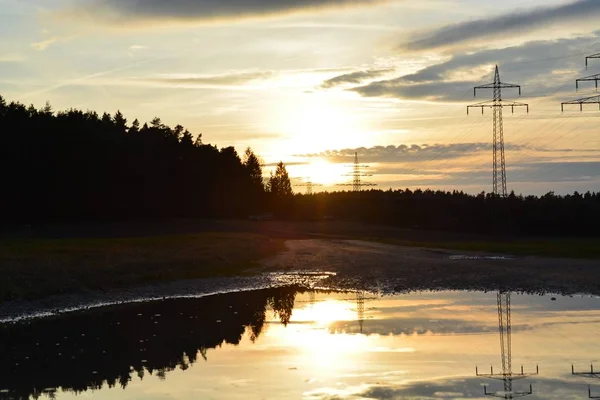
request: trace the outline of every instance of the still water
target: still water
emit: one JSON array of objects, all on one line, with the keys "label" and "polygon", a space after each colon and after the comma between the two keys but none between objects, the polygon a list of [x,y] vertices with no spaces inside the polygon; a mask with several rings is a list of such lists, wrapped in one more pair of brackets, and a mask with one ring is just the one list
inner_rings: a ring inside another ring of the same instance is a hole
[{"label": "still water", "polygon": [[[528,399],[587,399],[590,384],[592,396],[600,394],[600,380],[572,373],[572,363],[576,372],[590,372],[590,363],[596,362],[599,370],[600,342],[597,334],[600,328],[600,300],[592,297],[562,297],[501,294],[502,314],[498,313],[497,293],[457,292],[436,292],[383,296],[366,293],[336,293],[299,291],[290,287],[218,295],[195,299],[173,299],[149,303],[114,306],[23,323],[0,325],[0,399],[56,398],[61,399],[339,399],[442,399],[489,398],[484,391],[506,398],[531,391]],[[504,343],[504,368],[511,362],[513,374],[520,374],[523,364],[525,377],[513,375],[513,394],[504,392],[507,381],[476,375],[476,366],[480,374],[502,373],[501,343]]]}]

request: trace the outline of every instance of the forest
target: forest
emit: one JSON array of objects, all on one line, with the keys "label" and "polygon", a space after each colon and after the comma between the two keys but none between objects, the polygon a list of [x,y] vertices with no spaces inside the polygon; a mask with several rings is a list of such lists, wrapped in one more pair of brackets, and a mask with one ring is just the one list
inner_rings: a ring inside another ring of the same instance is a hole
[{"label": "forest", "polygon": [[55,112],[48,103],[40,109],[17,102],[8,102],[0,96],[0,178],[2,182],[0,201],[0,221],[4,224],[28,224],[60,221],[117,220],[141,218],[246,218],[251,214],[273,212],[278,219],[321,220],[326,217],[392,225],[400,227],[484,233],[501,232],[515,234],[596,236],[600,220],[600,193],[590,192],[560,196],[551,192],[541,196],[524,196],[511,193],[506,199],[484,193],[473,195],[458,191],[402,190],[319,193],[310,195],[294,194],[284,163],[280,161],[274,174],[264,178],[261,160],[249,147],[241,157],[233,147],[219,148],[203,142],[202,134],[195,136],[182,126],[168,127],[158,117],[143,125],[136,119],[130,123],[120,111],[113,114],[73,109]]}]

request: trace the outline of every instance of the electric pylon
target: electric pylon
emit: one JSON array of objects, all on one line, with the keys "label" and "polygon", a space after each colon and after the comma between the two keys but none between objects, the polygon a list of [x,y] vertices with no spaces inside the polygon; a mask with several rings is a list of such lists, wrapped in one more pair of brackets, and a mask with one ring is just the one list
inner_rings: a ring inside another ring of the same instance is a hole
[{"label": "electric pylon", "polygon": [[357,293],[356,291],[357,313],[357,319],[359,324],[360,332],[361,333],[363,332],[364,318],[364,312],[365,292],[363,291],[358,291]]},{"label": "electric pylon", "polygon": [[[590,365],[590,371],[588,372],[575,372],[575,369],[573,364],[572,367],[572,375],[581,376],[582,376],[590,378],[600,379],[600,373],[595,371],[593,365],[594,364]],[[590,399],[600,399],[600,395],[596,396],[592,396],[591,387],[592,386],[588,385],[588,395]]]},{"label": "electric pylon", "polygon": [[369,165],[362,165],[359,163],[358,154],[359,153],[355,152],[355,159],[354,163],[351,168],[353,168],[351,173],[343,176],[352,176],[353,180],[352,179],[352,184],[338,184],[338,186],[352,186],[354,192],[358,192],[362,191],[362,187],[367,186],[377,186],[376,184],[370,183],[366,183],[361,181],[361,177],[365,177],[372,176],[372,174],[368,174],[363,172],[363,168],[369,168]]},{"label": "electric pylon", "polygon": [[[564,105],[579,105],[580,110],[582,113],[584,104],[598,104],[600,110],[600,94],[595,96],[591,96],[561,103],[561,111],[565,112],[564,111]],[[579,90],[579,82],[595,82],[595,87],[597,91],[598,87],[598,82],[600,79],[600,74],[596,74],[582,78],[576,79],[576,90]],[[585,57],[586,69],[588,68],[588,59],[600,59],[600,53],[593,55]]]},{"label": "electric pylon", "polygon": [[519,90],[519,97],[521,94],[521,89],[520,85],[501,83],[498,66],[496,65],[493,83],[477,86],[474,89],[474,96],[476,97],[478,89],[493,89],[493,100],[479,103],[467,106],[467,115],[470,108],[481,108],[483,114],[484,108],[493,108],[493,193],[503,197],[507,196],[505,151],[504,142],[503,117],[503,108],[510,107],[514,114],[514,107],[526,107],[529,113],[529,105],[524,103],[512,102],[507,102],[502,99],[502,89],[515,88]]},{"label": "electric pylon", "polygon": [[323,186],[323,185],[311,182],[313,181],[309,179],[304,182],[306,183],[296,185],[294,186],[302,187],[306,187],[306,191],[305,194],[308,195],[312,195],[313,193],[313,188],[316,186]]},{"label": "electric pylon", "polygon": [[586,69],[588,68],[588,60],[593,59],[600,59],[600,53],[598,53],[586,57],[585,59]]},{"label": "electric pylon", "polygon": [[522,365],[520,372],[514,373],[512,370],[512,350],[511,327],[511,305],[510,301],[512,293],[508,292],[499,291],[497,295],[497,302],[498,314],[501,355],[502,373],[494,373],[492,366],[489,374],[480,374],[476,366],[476,375],[492,379],[502,380],[504,385],[503,391],[495,392],[488,392],[487,387],[484,387],[484,395],[506,399],[512,399],[527,396],[533,393],[532,385],[530,383],[528,391],[513,391],[513,381],[523,379],[530,376],[536,375],[540,372],[538,366],[535,373],[524,373]]},{"label": "electric pylon", "polygon": [[311,306],[311,308],[314,308],[316,301],[316,294],[315,290],[311,290],[309,293],[309,302]]}]

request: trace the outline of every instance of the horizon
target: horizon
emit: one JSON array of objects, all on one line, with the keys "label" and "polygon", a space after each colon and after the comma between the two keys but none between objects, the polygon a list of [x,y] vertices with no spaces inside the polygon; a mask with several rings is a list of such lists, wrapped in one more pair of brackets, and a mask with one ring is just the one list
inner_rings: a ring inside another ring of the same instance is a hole
[{"label": "horizon", "polygon": [[572,106],[561,113],[560,102],[597,94],[592,82],[575,90],[575,79],[600,73],[600,60],[591,60],[586,71],[584,56],[600,52],[600,32],[593,25],[600,13],[600,2],[592,0],[568,1],[530,1],[525,8],[516,0],[484,5],[472,0],[441,0],[412,3],[400,0],[378,1],[312,1],[291,7],[259,0],[228,8],[212,2],[178,0],[166,8],[150,1],[141,2],[102,0],[87,1],[58,0],[49,5],[41,1],[0,0],[0,35],[6,39],[0,45],[0,93],[6,100],[41,106],[48,100],[57,111],[72,108],[112,113],[121,110],[129,122],[160,117],[166,125],[182,124],[205,142],[221,147],[234,146],[240,155],[249,146],[267,163],[266,173],[280,160],[286,163],[296,193],[304,190],[297,183],[308,180],[320,185],[313,191],[342,190],[335,184],[348,183],[355,150],[373,176],[364,179],[382,189],[428,189],[476,193],[492,191],[492,112],[466,114],[466,105],[491,99],[491,93],[482,93],[473,101],[473,87],[493,81],[493,67],[498,64],[502,81],[522,85],[523,97],[508,90],[507,99],[530,103],[530,113],[520,110],[504,113],[508,190],[524,194],[595,192],[600,183],[600,137],[594,134],[594,123],[600,114],[594,106]]}]

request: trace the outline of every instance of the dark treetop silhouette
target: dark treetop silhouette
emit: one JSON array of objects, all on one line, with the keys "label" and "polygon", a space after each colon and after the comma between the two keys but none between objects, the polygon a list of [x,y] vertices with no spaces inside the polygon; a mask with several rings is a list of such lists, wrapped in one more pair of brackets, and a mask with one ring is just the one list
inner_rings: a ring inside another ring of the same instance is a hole
[{"label": "dark treetop silhouette", "polygon": [[233,147],[220,149],[203,143],[180,125],[172,129],[157,118],[142,126],[136,119],[131,125],[119,111],[113,115],[73,109],[55,113],[48,104],[41,109],[14,102],[9,104],[0,96],[0,179],[2,186],[0,197],[0,223],[28,223],[52,221],[139,218],[202,217],[246,217],[249,213],[272,211],[279,217],[306,219],[322,218],[327,215],[360,221],[382,223],[411,228],[477,232],[503,231],[513,233],[555,235],[597,235],[597,227],[600,222],[600,194],[590,192],[559,197],[552,192],[542,196],[518,196],[513,193],[504,198],[491,194],[469,195],[459,191],[401,190],[322,193],[309,195],[293,194],[285,166],[281,161],[265,185],[260,160],[251,150],[247,150],[242,161]]}]

